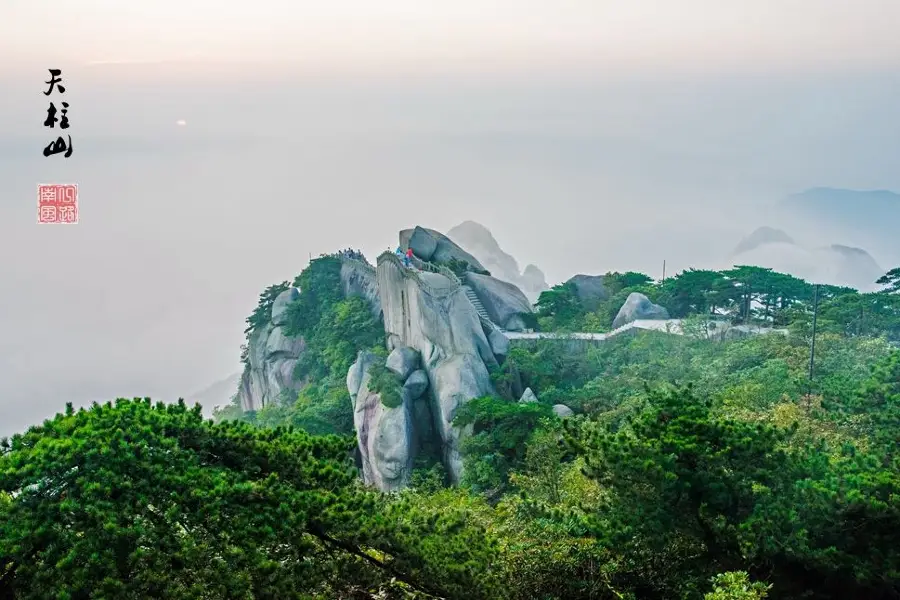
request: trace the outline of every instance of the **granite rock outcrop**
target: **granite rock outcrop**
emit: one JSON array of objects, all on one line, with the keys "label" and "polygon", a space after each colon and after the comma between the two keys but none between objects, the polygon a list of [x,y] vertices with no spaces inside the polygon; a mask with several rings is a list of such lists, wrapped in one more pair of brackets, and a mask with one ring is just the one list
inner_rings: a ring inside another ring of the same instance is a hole
[{"label": "granite rock outcrop", "polygon": [[646,295],[636,292],[632,292],[627,298],[618,312],[612,324],[613,330],[637,320],[662,320],[669,319],[669,312],[663,307],[652,303]]}]

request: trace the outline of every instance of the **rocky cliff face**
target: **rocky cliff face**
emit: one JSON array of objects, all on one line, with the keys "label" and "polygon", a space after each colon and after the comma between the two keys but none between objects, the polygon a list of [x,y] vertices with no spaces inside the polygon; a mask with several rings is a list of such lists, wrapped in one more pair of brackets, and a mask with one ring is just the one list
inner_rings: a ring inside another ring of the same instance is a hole
[{"label": "rocky cliff face", "polygon": [[[284,333],[287,306],[298,299],[302,291],[295,288],[290,288],[278,296],[272,304],[270,323],[251,332],[248,342],[248,361],[241,376],[238,392],[242,411],[254,411],[297,393],[303,386],[305,382],[294,380],[294,369],[304,349],[303,338],[289,338]],[[367,300],[375,317],[381,315],[381,305],[378,293],[374,268],[363,260],[341,256],[342,264],[340,275],[344,297],[359,296]]]},{"label": "rocky cliff face", "polygon": [[478,314],[458,281],[450,276],[405,268],[394,255],[387,253],[378,258],[377,279],[389,349],[408,347],[416,351],[421,358],[421,367],[428,380],[428,405],[433,423],[435,435],[439,436],[445,467],[452,481],[459,482],[462,465],[459,449],[460,439],[469,433],[451,425],[458,407],[473,398],[494,393],[488,368],[498,364]]},{"label": "rocky cliff face", "polygon": [[464,281],[467,286],[471,288],[484,308],[487,315],[493,323],[507,331],[521,331],[526,328],[522,315],[533,313],[531,303],[518,287],[512,284],[486,275],[482,275],[470,272],[465,274]]},{"label": "rocky cliff face", "polygon": [[[398,377],[399,403],[388,404],[384,392],[372,390],[372,370],[380,358],[369,352],[361,352],[347,374],[347,385],[354,411],[354,423],[360,455],[364,482],[383,491],[394,491],[403,488],[408,484],[419,443],[419,435],[431,433],[429,429],[430,412],[426,402],[420,401],[428,385],[428,379],[424,371],[418,369],[419,355],[413,349],[404,347],[393,350],[384,365]],[[417,432],[416,420],[426,419],[421,432]]]},{"label": "rocky cliff face", "polygon": [[376,280],[374,267],[361,260],[355,259],[343,259],[340,275],[344,297],[358,296],[364,298],[370,306],[373,316],[379,319],[382,311]]},{"label": "rocky cliff face", "polygon": [[467,269],[478,273],[487,273],[486,269],[474,256],[467,252],[442,233],[434,230],[417,226],[412,229],[400,231],[400,248],[404,251],[410,247],[416,256],[422,260],[439,264],[447,264],[454,260],[468,265]]},{"label": "rocky cliff face", "polygon": [[[411,249],[416,259],[416,264],[424,268],[429,265],[451,266],[458,267],[465,263],[465,273],[461,276],[467,288],[466,293],[476,307],[476,311],[482,319],[488,319],[495,327],[510,331],[521,331],[526,328],[526,322],[523,316],[533,312],[532,302],[518,286],[502,278],[495,277],[485,270],[480,261],[449,238],[436,231],[418,226],[400,232],[400,249]],[[512,264],[518,280],[518,269],[513,258],[504,254],[496,247],[498,251],[509,259],[496,264],[507,270]],[[486,234],[496,246],[489,232],[485,229]],[[477,228],[482,226],[467,221]],[[488,253],[489,258],[497,258]],[[535,269],[531,269],[532,277]]]},{"label": "rocky cliff face", "polygon": [[[451,481],[458,484],[462,473],[460,441],[471,432],[452,425],[459,407],[474,398],[495,393],[489,373],[509,352],[509,340],[499,328],[522,329],[522,314],[531,312],[531,303],[516,286],[485,274],[481,263],[440,233],[420,227],[400,232],[401,246],[412,248],[419,268],[407,268],[393,252],[379,256],[377,269],[356,256],[343,255],[340,276],[343,295],[365,297],[374,315],[383,317],[388,355],[386,361],[369,352],[361,352],[347,374],[347,387],[353,412],[363,479],[368,484],[387,492],[407,486],[415,457],[427,447],[429,455],[438,451]],[[297,393],[305,383],[293,380],[293,371],[304,350],[304,341],[284,336],[287,306],[299,299],[303,290],[291,289],[278,296],[273,303],[270,322],[250,333],[248,363],[241,379],[239,394],[244,411],[256,410]],[[442,265],[463,263],[469,264],[463,279]],[[392,379],[384,377],[385,369],[393,373]],[[386,390],[383,385],[396,386],[396,390]]]},{"label": "rocky cliff face", "polygon": [[289,338],[285,336],[281,325],[271,321],[269,324],[252,332],[248,344],[248,354],[249,360],[241,377],[239,392],[241,406],[244,411],[255,411],[281,399],[283,394],[297,393],[302,386],[302,382],[294,381],[293,372],[299,358],[304,349],[303,338]]}]

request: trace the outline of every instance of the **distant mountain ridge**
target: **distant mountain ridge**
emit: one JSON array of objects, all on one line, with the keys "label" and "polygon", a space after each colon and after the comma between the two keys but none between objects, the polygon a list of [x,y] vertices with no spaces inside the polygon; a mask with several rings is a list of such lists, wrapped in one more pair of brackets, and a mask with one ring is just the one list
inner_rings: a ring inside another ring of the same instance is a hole
[{"label": "distant mountain ridge", "polygon": [[731,260],[737,264],[751,264],[770,268],[814,282],[852,287],[861,291],[874,291],[877,287],[875,282],[885,271],[865,249],[837,244],[814,247],[805,247],[797,243],[785,231],[768,227],[760,227],[739,242],[731,254]]},{"label": "distant mountain ridge", "polygon": [[782,230],[766,226],[763,226],[758,228],[748,236],[741,240],[733,250],[732,255],[736,255],[748,252],[762,245],[774,243],[779,243],[794,244],[795,240]]}]

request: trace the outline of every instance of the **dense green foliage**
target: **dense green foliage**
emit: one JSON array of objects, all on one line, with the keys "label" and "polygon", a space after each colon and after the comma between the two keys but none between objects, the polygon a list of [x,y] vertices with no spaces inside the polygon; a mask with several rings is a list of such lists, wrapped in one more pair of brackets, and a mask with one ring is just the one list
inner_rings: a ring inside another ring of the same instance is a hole
[{"label": "dense green foliage", "polygon": [[259,327],[267,324],[270,320],[272,306],[278,295],[290,288],[288,280],[280,283],[269,286],[262,292],[259,298],[258,304],[251,315],[246,319],[247,327],[243,333],[248,334]]},{"label": "dense green foliage", "polygon": [[5,444],[0,459],[0,492],[4,496],[0,524],[0,596],[20,598],[336,598],[356,587],[369,588],[396,577],[416,587],[458,597],[493,598],[486,573],[493,550],[481,531],[456,510],[429,511],[400,499],[385,498],[361,489],[347,459],[348,443],[337,437],[313,437],[299,430],[255,428],[240,422],[214,424],[201,418],[199,407],[189,409],[183,404],[152,406],[149,400],[121,401],[76,412],[69,410]]},{"label": "dense green foliage", "polygon": [[[574,283],[561,284],[543,293],[537,302],[540,327],[545,330],[574,331],[608,331],[618,311],[630,293],[637,292],[645,294],[650,300],[667,308],[672,319],[698,315],[728,319],[734,323],[755,323],[778,327],[808,327],[816,297],[816,286],[792,276],[755,266],[739,266],[725,271],[715,271],[690,269],[656,284],[648,276],[638,273],[608,273],[603,281],[608,296],[590,311],[578,297]],[[900,342],[900,294],[888,293],[900,290],[900,277],[894,269],[877,282],[888,287],[885,291],[874,293],[859,293],[852,289],[833,286],[818,286],[819,322],[824,331],[834,331],[850,335],[884,336]]]},{"label": "dense green foliage", "polygon": [[886,286],[886,291],[890,293],[900,293],[900,266],[891,270],[882,277],[875,283]]},{"label": "dense green foliage", "polygon": [[758,582],[751,582],[746,572],[739,571],[720,574],[713,578],[712,582],[714,586],[714,590],[704,596],[704,600],[762,600],[768,596],[768,590],[772,587]]},{"label": "dense green foliage", "polygon": [[369,367],[369,390],[380,395],[382,404],[388,408],[394,408],[398,407],[402,404],[401,389],[401,381],[395,373],[386,367],[383,361],[385,357],[383,353],[376,352],[376,356],[380,357],[382,360],[377,360]]},{"label": "dense green foliage", "polygon": [[291,304],[287,310],[288,320],[286,328],[286,335],[292,336],[308,334],[317,326],[325,311],[343,299],[340,276],[342,262],[338,257],[326,255],[315,259],[294,280],[294,285],[300,289],[301,295],[299,299]]},{"label": "dense green foliage", "polygon": [[471,400],[459,409],[453,423],[461,427],[472,426],[472,436],[463,441],[462,450],[466,457],[464,482],[477,491],[496,495],[506,490],[511,467],[525,458],[527,441],[542,419],[551,415],[549,405],[534,402],[516,403],[488,396]]},{"label": "dense green foliage", "polygon": [[[244,333],[248,340],[251,333],[257,329],[264,326],[269,323],[273,304],[278,295],[290,288],[289,282],[285,281],[280,283],[269,286],[262,292],[259,298],[258,304],[251,315],[246,320],[247,326]],[[246,343],[241,349],[241,361],[246,365],[248,361],[248,349]]]},{"label": "dense green foliage", "polygon": [[[315,434],[350,434],[353,430],[352,408],[346,393],[346,373],[361,349],[383,349],[384,330],[381,322],[372,315],[368,303],[362,298],[354,296],[344,298],[340,276],[341,260],[335,256],[326,255],[313,260],[292,283],[301,290],[300,297],[286,307],[285,335],[303,338],[304,349],[293,374],[295,379],[307,383],[296,397],[286,398],[251,414],[242,414],[237,404],[217,412],[218,419],[240,419],[264,426],[293,425]],[[252,318],[256,327],[269,322],[273,298],[289,286],[287,281],[267,289],[261,297],[259,305]]]},{"label": "dense green foliage", "polygon": [[722,409],[748,415],[770,409],[786,399],[799,402],[809,390],[824,396],[826,402],[851,397],[868,376],[870,367],[890,352],[891,345],[881,338],[845,337],[829,333],[817,335],[815,381],[809,382],[809,339],[802,336],[765,335],[717,343],[701,339],[655,332],[647,332],[639,336],[613,338],[578,355],[566,351],[563,345],[545,341],[529,349],[518,347],[512,349],[498,380],[520,372],[525,386],[531,387],[545,402],[566,404],[577,410],[592,413],[626,410],[642,398],[645,383],[663,384],[692,383],[701,394],[711,396]]},{"label": "dense green foliage", "polygon": [[[383,328],[362,299],[342,296],[339,258],[321,256],[295,280],[302,298],[287,307],[287,330],[306,344],[295,375],[307,383],[298,396],[239,417],[235,422],[203,422],[198,409],[126,400],[60,415],[3,444],[0,454],[0,598],[286,598],[560,600],[900,600],[900,352],[896,349],[900,295],[890,272],[875,295],[820,286],[814,371],[810,372],[811,316],[815,288],[796,278],[749,266],[722,272],[691,270],[656,284],[640,272],[607,275],[607,299],[586,310],[572,285],[559,286],[541,296],[539,325],[556,330],[606,330],[627,295],[638,290],[685,320],[683,336],[647,331],[579,349],[552,340],[514,346],[492,376],[497,394],[472,400],[458,408],[453,424],[468,432],[459,444],[465,472],[460,487],[446,487],[440,467],[425,459],[405,491],[387,496],[362,488],[350,462],[353,438],[353,417],[344,378],[360,349],[383,355]],[[705,332],[711,317],[783,327],[790,332],[714,342]],[[389,407],[399,405],[400,387],[396,376],[378,361],[369,383]],[[247,332],[268,322],[272,302],[287,282],[264,291]],[[577,416],[560,420],[550,408],[557,403],[573,408]],[[537,393],[537,402],[517,402],[525,386]]]}]

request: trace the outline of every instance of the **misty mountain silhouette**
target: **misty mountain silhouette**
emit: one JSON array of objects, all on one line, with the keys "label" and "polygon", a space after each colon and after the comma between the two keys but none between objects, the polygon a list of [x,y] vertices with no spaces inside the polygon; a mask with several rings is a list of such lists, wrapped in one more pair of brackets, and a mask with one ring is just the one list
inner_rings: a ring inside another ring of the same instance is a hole
[{"label": "misty mountain silhouette", "polygon": [[782,230],[773,228],[766,226],[762,226],[753,231],[750,235],[742,239],[736,246],[732,252],[732,255],[737,255],[754,249],[765,244],[778,243],[795,244],[794,240],[786,233]]}]

